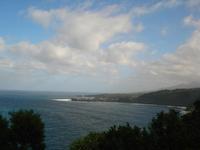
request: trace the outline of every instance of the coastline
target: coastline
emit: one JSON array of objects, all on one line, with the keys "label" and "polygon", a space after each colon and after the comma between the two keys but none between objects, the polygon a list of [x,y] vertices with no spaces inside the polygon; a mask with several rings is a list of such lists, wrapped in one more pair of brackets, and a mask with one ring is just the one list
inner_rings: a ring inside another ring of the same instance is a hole
[{"label": "coastline", "polygon": [[66,102],[90,102],[88,103],[92,102],[96,103],[96,102],[100,103],[98,102],[109,103],[131,103],[137,105],[142,105],[157,106],[165,106],[169,108],[183,110],[184,112],[187,108],[187,106],[174,105],[170,105],[166,104],[167,105],[163,104],[159,104],[147,103],[142,103],[127,101],[105,101],[95,100],[95,101],[84,99],[86,100],[75,100],[72,98],[61,98],[57,99],[51,99],[55,101]]}]

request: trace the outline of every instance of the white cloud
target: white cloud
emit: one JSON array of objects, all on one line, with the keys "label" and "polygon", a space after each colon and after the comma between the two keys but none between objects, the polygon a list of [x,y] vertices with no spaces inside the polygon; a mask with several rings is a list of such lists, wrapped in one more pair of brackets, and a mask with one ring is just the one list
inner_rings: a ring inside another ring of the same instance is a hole
[{"label": "white cloud", "polygon": [[147,5],[145,5],[134,7],[133,8],[131,11],[131,14],[134,16],[140,16],[152,13],[159,10],[167,8],[171,8],[179,5],[182,4],[183,1],[179,0],[162,0],[160,1],[159,1],[155,3]]},{"label": "white cloud", "polygon": [[0,59],[0,68],[12,68],[13,64],[11,60],[7,59]]},{"label": "white cloud", "polygon": [[137,54],[146,49],[146,47],[143,43],[133,42],[122,42],[120,43],[116,43],[112,44],[106,49],[104,59],[105,57],[106,62],[122,65],[135,66],[137,63],[137,61],[135,57]]},{"label": "white cloud", "polygon": [[[33,63],[26,63],[25,68],[31,67],[31,69],[41,69],[46,70],[50,72],[71,73],[75,73],[94,74],[97,72],[105,72],[113,74],[118,72],[117,65],[121,65],[136,66],[136,60],[135,55],[146,48],[143,43],[133,42],[124,42],[111,44],[108,48],[102,49],[98,49],[100,50],[94,52],[88,51],[83,51],[67,47],[63,47],[51,42],[45,41],[37,45],[34,45],[30,43],[26,42],[22,42],[15,45],[9,47],[9,51],[17,57],[15,60],[17,66],[24,66],[23,63],[29,61]],[[19,67],[22,68],[24,67]]]},{"label": "white cloud", "polygon": [[144,27],[142,23],[137,23],[139,24],[134,25],[134,31],[137,32],[142,32],[144,29]]},{"label": "white cloud", "polygon": [[198,0],[159,0],[159,1],[152,3],[147,4],[139,6],[133,7],[131,11],[130,10],[131,15],[136,16],[141,16],[150,14],[164,9],[173,8],[180,6],[183,6],[190,9],[195,10],[200,10],[200,1]]},{"label": "white cloud", "polygon": [[[134,22],[134,20],[131,16],[139,16],[155,12],[155,11],[180,5],[183,1],[175,0],[163,0],[151,5],[146,5],[133,8],[130,13],[120,13],[116,6],[112,6],[99,10],[91,11],[86,8],[76,9],[72,10],[67,8],[64,8],[45,10],[33,8],[28,9],[28,15],[31,19],[47,29],[53,29],[54,35],[48,39],[35,44],[27,41],[23,41],[10,45],[6,45],[3,39],[0,37],[0,50],[5,48],[4,55],[0,59],[0,68],[11,68],[22,72],[42,70],[52,74],[85,74],[94,75],[103,73],[104,75],[115,74],[114,79],[120,71],[119,67],[124,66],[134,71],[135,74],[126,80],[121,80],[121,75],[118,79],[121,85],[122,81],[127,85],[122,85],[132,90],[134,82],[137,89],[140,85],[141,90],[145,88],[148,89],[162,86],[161,82],[166,85],[175,84],[181,82],[198,80],[200,76],[199,63],[200,65],[200,50],[199,46],[200,40],[200,21],[195,19],[191,16],[186,17],[184,20],[185,25],[195,26],[196,30],[190,39],[177,48],[174,52],[161,56],[160,60],[148,61],[139,59],[138,55],[142,53],[147,47],[144,43],[126,39],[126,38],[116,42],[112,42],[112,40],[121,34],[129,36],[135,32],[140,32],[144,30],[144,27],[142,23]],[[166,35],[168,31],[165,27],[160,31],[162,35]],[[123,86],[117,86],[121,89]]]},{"label": "white cloud", "polygon": [[[67,8],[44,10],[33,8],[28,9],[28,16],[34,21],[38,23],[47,29],[51,28],[55,33],[53,37],[35,44],[27,41],[23,41],[7,46],[6,54],[4,58],[11,60],[12,68],[26,71],[43,70],[52,73],[82,74],[88,74],[92,75],[104,73],[117,74],[119,65],[126,65],[130,67],[137,65],[136,56],[140,51],[144,50],[147,47],[142,43],[134,41],[129,41],[123,40],[119,42],[108,44],[108,46],[101,46],[106,42],[107,42],[119,34],[130,34],[129,32],[135,31],[139,32],[143,30],[142,23],[133,25],[132,19],[128,13],[123,14],[121,13],[116,13],[116,6],[110,6],[101,10],[91,11],[83,9],[77,9],[71,10]],[[3,61],[1,64],[5,64]]]},{"label": "white cloud", "polygon": [[56,26],[56,32],[57,30],[56,36],[54,40],[60,44],[69,46],[73,48],[85,50],[96,50],[100,48],[101,44],[110,39],[116,35],[122,33],[126,33],[131,30],[131,17],[127,14],[113,15],[114,10],[110,9],[106,9],[99,11],[94,12],[78,10],[74,11],[62,8],[63,9],[57,9],[46,11],[48,10],[40,10],[32,7],[29,11],[29,16],[35,21],[45,26],[54,25]]},{"label": "white cloud", "polygon": [[0,39],[0,51],[4,49],[5,47],[5,42],[3,38],[1,36]]},{"label": "white cloud", "polygon": [[185,22],[190,25],[195,25],[196,29],[188,40],[177,48],[175,52],[170,53],[163,55],[160,59],[160,60],[148,63],[146,61],[145,65],[146,71],[155,76],[160,76],[164,79],[170,79],[172,84],[177,82],[182,83],[186,82],[199,81],[200,75],[200,49],[199,45],[200,41],[200,25],[198,25],[199,20],[194,20],[190,17],[187,17]]},{"label": "white cloud", "polygon": [[187,6],[192,7],[190,8],[195,8],[199,9],[200,3],[200,1],[198,0],[186,0]]},{"label": "white cloud", "polygon": [[[40,24],[46,28],[53,28],[55,32],[55,36],[50,39],[37,44],[33,44],[26,42],[21,42],[10,47],[10,51],[21,56],[21,59],[31,60],[35,62],[33,66],[40,66],[38,68],[46,69],[51,72],[78,73],[82,72],[85,73],[94,73],[98,70],[100,72],[110,72],[114,73],[118,72],[117,65],[126,65],[130,67],[137,66],[140,62],[136,57],[138,53],[146,48],[145,44],[133,41],[125,42],[111,43],[107,48],[103,48],[102,45],[113,38],[118,34],[127,33],[131,31],[141,32],[144,28],[142,23],[132,24],[132,20],[131,15],[138,16],[148,14],[164,8],[169,8],[177,6],[183,3],[183,1],[177,0],[165,0],[149,5],[145,5],[133,8],[130,12],[121,14],[119,11],[119,7],[115,6],[109,6],[100,10],[90,11],[86,7],[73,10],[66,8],[43,10],[31,7],[28,11],[28,16],[34,21]],[[161,31],[162,36],[168,34],[165,27]],[[149,71],[155,75],[158,74],[156,69],[152,69]],[[185,21],[188,25],[192,21],[191,18]],[[154,68],[160,65],[158,61],[152,64],[158,64],[153,67]],[[162,60],[161,63],[167,61]]]},{"label": "white cloud", "polygon": [[195,18],[191,15],[184,18],[184,24],[189,26],[193,26],[197,28],[200,28],[200,20],[193,19]]},{"label": "white cloud", "polygon": [[160,32],[160,33],[162,36],[166,36],[168,33],[168,28],[164,27],[163,27]]},{"label": "white cloud", "polygon": [[52,20],[52,13],[53,15],[54,11],[49,11],[51,12],[47,11],[38,9],[32,7],[28,9],[28,16],[30,17],[35,21],[39,23],[45,27],[48,27],[50,23]]}]

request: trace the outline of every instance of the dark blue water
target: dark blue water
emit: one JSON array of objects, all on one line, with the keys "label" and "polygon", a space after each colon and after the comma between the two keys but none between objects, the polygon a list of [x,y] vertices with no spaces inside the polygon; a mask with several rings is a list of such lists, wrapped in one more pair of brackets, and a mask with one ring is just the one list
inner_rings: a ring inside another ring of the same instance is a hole
[{"label": "dark blue water", "polygon": [[73,140],[85,135],[91,131],[100,131],[108,129],[111,125],[122,125],[128,122],[132,125],[146,126],[149,121],[159,112],[163,110],[165,111],[169,110],[167,106],[140,105],[131,103],[97,102],[62,102],[50,100],[53,98],[62,98],[63,95],[61,96],[54,94],[44,94],[40,93],[8,92],[0,92],[0,113],[6,116],[8,112],[20,109],[32,109],[37,112],[40,113],[42,118],[45,123],[45,130],[47,150],[61,150],[68,149],[68,146]]}]

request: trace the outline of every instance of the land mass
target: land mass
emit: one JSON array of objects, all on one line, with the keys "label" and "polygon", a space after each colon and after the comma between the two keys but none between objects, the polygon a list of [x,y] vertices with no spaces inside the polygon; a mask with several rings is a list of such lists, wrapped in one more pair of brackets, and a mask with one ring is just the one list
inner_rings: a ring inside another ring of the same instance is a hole
[{"label": "land mass", "polygon": [[104,94],[79,96],[75,97],[72,98],[72,101],[90,101],[113,102],[129,102],[134,103],[153,104],[163,105],[182,106],[188,106],[192,105],[195,100],[199,98],[200,98],[200,88],[193,88],[189,89],[184,89],[166,90],[162,90],[153,92],[143,93],[138,93],[118,94]]}]

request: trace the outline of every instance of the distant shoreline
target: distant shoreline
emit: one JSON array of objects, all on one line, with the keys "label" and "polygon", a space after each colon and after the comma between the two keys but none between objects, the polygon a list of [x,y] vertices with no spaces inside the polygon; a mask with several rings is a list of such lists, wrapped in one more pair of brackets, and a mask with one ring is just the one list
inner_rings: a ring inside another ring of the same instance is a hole
[{"label": "distant shoreline", "polygon": [[101,102],[108,102],[129,103],[149,104],[154,105],[162,105],[174,107],[174,106],[179,107],[185,107],[192,106],[195,100],[200,98],[200,88],[192,88],[190,89],[184,89],[166,90],[162,90],[153,92],[143,93],[106,93],[102,94],[88,93],[81,93],[59,92],[41,92],[19,91],[0,91],[0,95],[6,98],[11,97],[9,96],[16,97],[26,99],[55,99],[55,101],[74,101]]},{"label": "distant shoreline", "polygon": [[136,93],[130,94],[132,93],[126,94],[107,94],[91,95],[87,95],[72,97],[72,101],[86,101],[91,102],[89,101],[95,102],[93,101],[108,102],[113,102],[130,103],[149,104],[161,105],[165,105],[173,107],[173,106],[180,107],[187,107],[192,105],[196,99],[200,98],[200,88],[195,88],[191,89],[183,89],[167,90],[163,90],[154,92],[144,93]]},{"label": "distant shoreline", "polygon": [[98,102],[108,103],[106,102],[111,103],[131,103],[137,105],[143,105],[158,106],[165,106],[169,108],[172,108],[184,110],[188,108],[185,106],[168,105],[162,104],[145,103],[139,103],[124,101],[125,102],[121,101],[98,101],[84,100],[75,100],[72,98],[73,99],[69,98],[60,98],[58,99],[51,99],[55,101],[66,102],[95,102],[93,103],[97,102],[100,103]]}]

